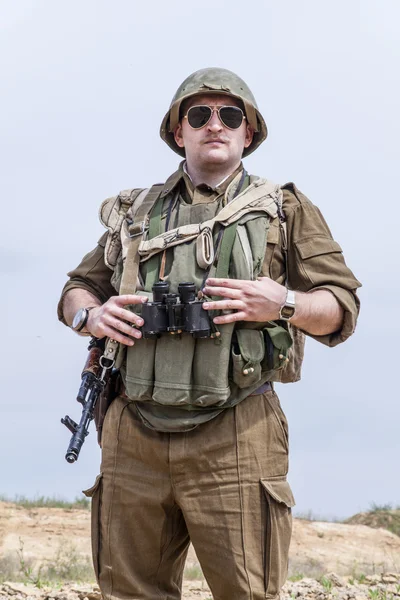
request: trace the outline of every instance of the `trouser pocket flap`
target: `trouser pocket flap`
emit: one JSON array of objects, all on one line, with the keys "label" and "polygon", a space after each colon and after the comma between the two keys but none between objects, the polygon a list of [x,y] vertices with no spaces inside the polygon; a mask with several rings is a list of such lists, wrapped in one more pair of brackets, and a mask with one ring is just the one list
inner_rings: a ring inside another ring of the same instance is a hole
[{"label": "trouser pocket flap", "polygon": [[86,496],[92,498],[98,489],[100,485],[102,477],[102,473],[100,473],[96,478],[95,482],[92,487],[86,490],[83,490],[82,493]]},{"label": "trouser pocket flap", "polygon": [[289,484],[286,480],[273,480],[261,479],[261,483],[266,492],[276,501],[280,503],[285,504],[288,508],[292,508],[295,504],[295,502],[292,491]]},{"label": "trouser pocket flap", "polygon": [[284,478],[280,479],[261,479],[260,482],[264,492],[265,498],[266,519],[264,565],[266,598],[271,599],[277,597],[287,577],[289,548],[291,536],[292,524],[291,508],[295,503],[292,492],[288,483]]},{"label": "trouser pocket flap", "polygon": [[99,556],[100,552],[100,518],[102,499],[102,481],[103,475],[101,472],[97,477],[93,486],[87,490],[83,491],[86,496],[92,498],[91,511],[91,533],[92,551],[93,565],[97,581],[99,581],[100,564],[100,560]]}]

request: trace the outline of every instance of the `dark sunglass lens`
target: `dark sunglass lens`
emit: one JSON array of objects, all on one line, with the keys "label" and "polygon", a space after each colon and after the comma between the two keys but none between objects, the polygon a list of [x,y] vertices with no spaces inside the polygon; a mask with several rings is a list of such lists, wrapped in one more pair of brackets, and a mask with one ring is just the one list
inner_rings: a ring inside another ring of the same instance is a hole
[{"label": "dark sunglass lens", "polygon": [[232,106],[226,106],[220,108],[219,114],[222,121],[228,128],[235,129],[239,128],[241,126],[243,118],[243,113],[240,108]]},{"label": "dark sunglass lens", "polygon": [[203,127],[210,119],[212,112],[210,107],[206,106],[195,106],[190,108],[187,114],[188,121],[190,126],[195,129]]}]

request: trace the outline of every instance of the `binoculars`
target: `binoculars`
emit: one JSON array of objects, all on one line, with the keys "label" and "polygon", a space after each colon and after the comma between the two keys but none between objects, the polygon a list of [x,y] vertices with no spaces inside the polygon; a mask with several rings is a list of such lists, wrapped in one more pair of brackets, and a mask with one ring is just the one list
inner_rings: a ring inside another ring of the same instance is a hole
[{"label": "binoculars", "polygon": [[178,288],[178,294],[169,293],[169,281],[160,281],[152,286],[153,300],[142,305],[142,316],[145,324],[141,328],[143,339],[153,339],[159,337],[162,333],[178,334],[185,332],[192,334],[194,338],[210,338],[211,326],[208,312],[202,308],[203,300],[197,299],[195,284],[189,282],[179,283]]}]

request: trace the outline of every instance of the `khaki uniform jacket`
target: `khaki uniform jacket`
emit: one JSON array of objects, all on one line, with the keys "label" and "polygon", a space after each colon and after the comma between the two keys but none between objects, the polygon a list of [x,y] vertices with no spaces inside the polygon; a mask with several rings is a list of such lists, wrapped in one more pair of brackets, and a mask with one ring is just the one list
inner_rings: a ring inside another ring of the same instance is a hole
[{"label": "khaki uniform jacket", "polygon": [[[292,182],[283,186],[283,209],[287,225],[287,261],[285,261],[284,241],[278,218],[271,222],[268,237],[267,249],[262,269],[261,276],[267,276],[281,284],[287,280],[290,288],[296,291],[307,292],[318,289],[326,289],[332,293],[344,309],[344,319],[341,329],[331,334],[311,337],[326,345],[333,347],[344,341],[354,332],[360,305],[356,290],[361,284],[346,265],[340,246],[333,238],[327,224],[318,208],[307,199]],[[58,315],[60,320],[65,323],[62,310],[63,297],[68,290],[75,288],[83,288],[95,295],[102,303],[117,293],[110,282],[112,273],[103,260],[107,233],[101,236],[96,247],[84,257],[79,265],[67,274],[70,279],[64,286],[58,307]],[[165,189],[171,190],[180,185],[181,202],[208,202],[221,198],[229,184],[242,168],[242,165],[219,186],[213,189],[203,185],[194,188],[181,163],[179,170],[171,176],[165,184]]]}]

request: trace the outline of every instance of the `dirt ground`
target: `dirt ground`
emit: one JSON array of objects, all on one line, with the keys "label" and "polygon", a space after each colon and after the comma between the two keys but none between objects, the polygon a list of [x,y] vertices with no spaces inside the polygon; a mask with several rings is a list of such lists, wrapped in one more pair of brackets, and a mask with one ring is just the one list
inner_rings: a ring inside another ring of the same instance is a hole
[{"label": "dirt ground", "polygon": [[[400,573],[400,537],[383,529],[374,529],[364,525],[300,520],[295,519],[290,555],[290,575],[301,574],[308,577],[319,577],[325,573],[333,572],[339,575],[366,575],[385,572]],[[90,514],[88,510],[67,510],[59,508],[42,508],[26,509],[12,503],[0,502],[0,559],[4,563],[18,559],[22,543],[24,560],[37,566],[52,560],[61,549],[73,548],[75,553],[84,559],[90,556]],[[192,547],[187,560],[185,582],[185,600],[211,598],[207,586],[201,575],[200,567]]]}]

